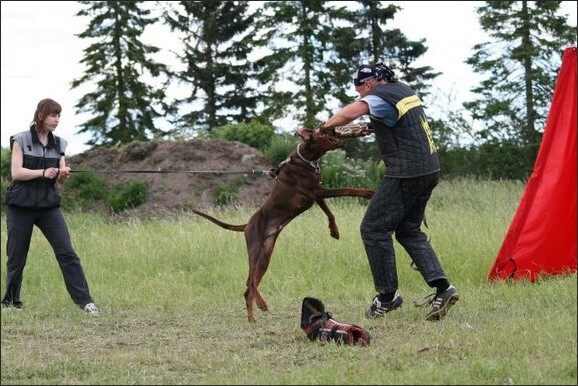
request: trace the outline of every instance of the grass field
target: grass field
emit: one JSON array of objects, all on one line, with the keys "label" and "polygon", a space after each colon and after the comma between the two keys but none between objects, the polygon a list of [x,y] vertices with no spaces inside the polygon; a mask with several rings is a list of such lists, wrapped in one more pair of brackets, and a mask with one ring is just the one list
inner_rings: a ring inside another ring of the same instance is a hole
[{"label": "grass field", "polygon": [[[24,310],[1,312],[1,384],[460,384],[577,384],[577,275],[544,278],[535,282],[488,282],[487,276],[516,210],[524,188],[524,183],[458,180],[442,182],[435,192],[427,212],[428,234],[452,283],[458,288],[462,297],[446,318],[436,323],[423,320],[427,309],[412,306],[412,300],[421,300],[431,292],[417,271],[410,268],[410,259],[397,243],[398,275],[405,306],[377,320],[366,320],[363,315],[375,293],[358,229],[366,203],[352,199],[328,199],[341,231],[341,240],[331,239],[323,212],[316,206],[293,221],[279,237],[272,260],[259,288],[271,307],[267,313],[255,308],[256,324],[247,323],[243,295],[248,267],[243,234],[227,231],[191,214],[168,219],[111,221],[94,214],[66,214],[74,243],[101,315],[89,316],[74,306],[65,289],[59,268],[48,244],[40,232],[35,230],[26,268],[22,293]],[[358,324],[370,332],[373,340],[368,348],[310,342],[300,328],[301,301],[306,295],[320,298],[336,320]],[[254,208],[212,212],[229,223],[245,223]],[[5,264],[6,222],[2,214],[1,243],[2,294],[5,289]]]}]

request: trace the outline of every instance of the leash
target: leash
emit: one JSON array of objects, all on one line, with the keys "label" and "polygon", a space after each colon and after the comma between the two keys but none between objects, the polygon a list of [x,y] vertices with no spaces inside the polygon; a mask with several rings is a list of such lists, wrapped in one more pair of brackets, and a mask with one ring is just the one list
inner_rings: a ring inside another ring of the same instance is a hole
[{"label": "leash", "polygon": [[268,174],[270,170],[257,170],[253,169],[248,171],[208,170],[71,170],[71,173],[89,173],[112,174],[120,173],[137,174],[147,174],[145,173],[160,174],[184,173],[189,174]]}]

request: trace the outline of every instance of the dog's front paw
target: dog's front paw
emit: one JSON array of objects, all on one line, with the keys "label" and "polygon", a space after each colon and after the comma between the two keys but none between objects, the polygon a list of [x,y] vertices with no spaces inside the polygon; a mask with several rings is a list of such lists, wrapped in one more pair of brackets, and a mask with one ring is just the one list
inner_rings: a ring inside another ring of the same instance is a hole
[{"label": "dog's front paw", "polygon": [[337,228],[330,228],[330,233],[331,237],[336,238],[334,239],[339,239],[340,237],[340,236],[339,232]]},{"label": "dog's front paw", "polygon": [[368,199],[371,199],[373,196],[375,192],[374,190],[366,190],[364,193],[364,197]]}]

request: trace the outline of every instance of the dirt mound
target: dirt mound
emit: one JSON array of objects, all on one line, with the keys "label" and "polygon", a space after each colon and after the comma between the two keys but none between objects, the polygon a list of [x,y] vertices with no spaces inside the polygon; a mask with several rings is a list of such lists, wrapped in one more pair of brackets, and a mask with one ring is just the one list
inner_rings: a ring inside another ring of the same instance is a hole
[{"label": "dirt mound", "polygon": [[[274,182],[271,178],[264,173],[272,167],[260,151],[240,142],[216,139],[210,140],[132,142],[122,149],[113,149],[97,148],[66,158],[73,171],[90,170],[102,172],[108,187],[126,184],[135,181],[146,181],[149,185],[149,194],[148,201],[126,214],[142,217],[155,217],[192,208],[205,209],[221,204],[223,195],[230,199],[226,205],[258,206],[269,192]],[[221,194],[221,201],[214,199]]]}]

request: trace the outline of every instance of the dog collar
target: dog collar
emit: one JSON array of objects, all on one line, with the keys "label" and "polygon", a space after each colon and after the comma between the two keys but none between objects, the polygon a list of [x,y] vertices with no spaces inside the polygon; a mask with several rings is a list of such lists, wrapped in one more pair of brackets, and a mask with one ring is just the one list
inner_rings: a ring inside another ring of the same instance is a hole
[{"label": "dog collar", "polygon": [[319,162],[316,162],[308,160],[301,155],[300,150],[300,144],[301,144],[300,142],[297,146],[297,154],[299,157],[300,158],[307,163],[319,174],[320,174],[320,167],[318,163]]}]

